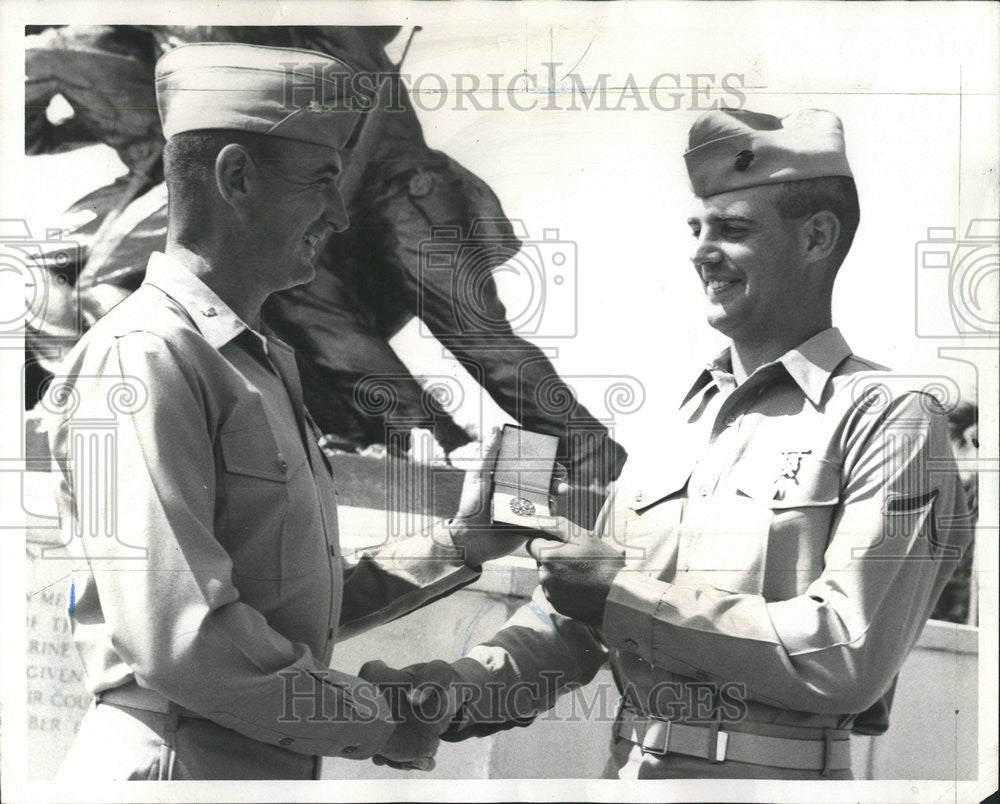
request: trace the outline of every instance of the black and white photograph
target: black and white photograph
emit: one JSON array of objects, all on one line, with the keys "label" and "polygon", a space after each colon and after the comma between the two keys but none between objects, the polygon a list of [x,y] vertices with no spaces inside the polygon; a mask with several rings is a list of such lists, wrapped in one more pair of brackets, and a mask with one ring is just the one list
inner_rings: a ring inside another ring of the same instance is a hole
[{"label": "black and white photograph", "polygon": [[1000,532],[1000,5],[976,2],[321,2],[13,2],[0,5],[0,258],[3,378],[0,790],[2,802],[581,801],[981,802],[997,796],[998,536]]}]

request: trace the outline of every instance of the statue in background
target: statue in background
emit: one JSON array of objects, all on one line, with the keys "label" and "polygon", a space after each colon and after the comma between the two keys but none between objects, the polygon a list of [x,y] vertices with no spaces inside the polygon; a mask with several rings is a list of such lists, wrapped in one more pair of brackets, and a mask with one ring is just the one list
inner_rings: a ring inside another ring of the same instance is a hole
[{"label": "statue in background", "polygon": [[[97,189],[73,205],[70,212],[91,211],[93,219],[69,233],[79,245],[74,258],[47,259],[43,267],[51,280],[49,309],[27,338],[37,366],[29,366],[28,405],[33,404],[42,373],[79,334],[67,319],[79,306],[86,327],[140,284],[149,253],[164,246],[166,214],[160,155],[163,140],[156,109],[152,67],[160,54],[179,44],[195,41],[233,41],[317,50],[338,57],[373,77],[373,105],[346,154],[341,186],[351,218],[351,229],[331,237],[322,249],[313,283],[273,296],[264,311],[268,325],[296,349],[307,405],[332,445],[350,450],[384,442],[387,432],[414,427],[429,428],[446,453],[476,437],[461,427],[434,393],[409,372],[387,341],[416,315],[506,412],[527,428],[560,436],[560,457],[575,485],[602,487],[619,474],[626,452],[578,401],[543,352],[513,329],[497,293],[492,271],[511,260],[533,258],[522,250],[524,236],[506,216],[497,197],[483,181],[447,155],[428,147],[398,68],[384,50],[400,31],[397,26],[205,27],[155,26],[69,26],[32,29],[26,57],[26,147],[29,154],[50,153],[100,141],[114,148],[130,172],[110,185]],[[57,94],[64,98],[74,113],[60,124],[51,122],[46,109]],[[428,242],[432,245],[439,270],[425,270],[422,261]],[[365,389],[366,380],[378,381],[375,399]]]}]

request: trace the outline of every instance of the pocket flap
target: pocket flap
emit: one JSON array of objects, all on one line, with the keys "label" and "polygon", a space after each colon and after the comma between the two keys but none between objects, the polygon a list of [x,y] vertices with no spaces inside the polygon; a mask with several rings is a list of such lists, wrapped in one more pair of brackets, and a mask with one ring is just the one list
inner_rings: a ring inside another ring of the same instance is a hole
[{"label": "pocket flap", "polygon": [[840,499],[840,466],[809,454],[797,453],[781,453],[771,466],[762,469],[760,465],[748,464],[740,471],[736,479],[737,489],[743,494],[757,500],[768,507],[775,509],[831,505],[838,503]]},{"label": "pocket flap", "polygon": [[257,426],[249,428],[220,432],[220,443],[223,460],[227,472],[279,482],[287,481],[289,474],[289,466],[280,453],[274,438],[268,426]]},{"label": "pocket flap", "polygon": [[649,466],[646,471],[634,475],[634,482],[630,482],[620,493],[626,494],[628,507],[637,512],[684,491],[694,466],[693,461],[673,459]]}]

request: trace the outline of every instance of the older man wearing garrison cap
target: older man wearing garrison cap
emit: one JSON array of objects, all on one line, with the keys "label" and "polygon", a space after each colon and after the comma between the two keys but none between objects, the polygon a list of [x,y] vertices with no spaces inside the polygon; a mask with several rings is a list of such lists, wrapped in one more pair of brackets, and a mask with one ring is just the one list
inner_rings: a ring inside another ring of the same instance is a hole
[{"label": "older man wearing garrison cap", "polygon": [[[587,682],[609,660],[621,694],[607,774],[624,778],[851,778],[850,733],[880,734],[886,730],[896,677],[970,536],[960,483],[948,443],[946,421],[934,399],[853,352],[831,321],[831,290],[859,223],[859,206],[839,119],[828,111],[802,110],[783,118],[746,111],[716,109],[694,122],[685,159],[695,197],[688,223],[693,239],[691,258],[712,326],[731,339],[731,346],[709,362],[646,455],[633,454],[593,535],[572,535],[565,544],[535,538],[528,547],[540,564],[541,583],[532,600],[492,638],[452,665],[452,680],[465,690],[465,703],[447,723],[446,740],[531,722],[563,689]],[[421,665],[398,671],[376,665],[380,679],[402,681],[423,677]]]},{"label": "older man wearing garrison cap", "polygon": [[[302,398],[293,352],[260,325],[260,307],[269,294],[310,280],[318,241],[349,224],[337,186],[338,151],[350,137],[366,99],[351,96],[350,67],[320,53],[233,44],[196,44],[171,50],[156,66],[157,98],[167,143],[163,158],[169,193],[169,229],[165,252],[152,255],[143,286],[99,321],[68,356],[47,400],[51,447],[61,469],[58,496],[69,545],[83,528],[102,537],[83,536],[84,568],[74,579],[69,604],[73,634],[95,702],[60,773],[63,779],[314,779],[319,756],[372,757],[427,767],[438,735],[404,720],[408,704],[361,679],[329,668],[336,640],[396,617],[475,579],[482,561],[514,548],[524,538],[492,532],[488,542],[473,533],[488,483],[470,472],[459,514],[452,522],[347,561],[338,543],[334,480]],[[115,474],[96,478],[81,423],[110,422]]]}]

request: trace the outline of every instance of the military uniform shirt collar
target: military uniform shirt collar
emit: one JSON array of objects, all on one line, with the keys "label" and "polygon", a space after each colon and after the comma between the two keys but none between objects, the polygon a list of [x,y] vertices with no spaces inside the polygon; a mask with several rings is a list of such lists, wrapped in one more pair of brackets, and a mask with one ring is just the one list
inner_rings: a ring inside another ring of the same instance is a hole
[{"label": "military uniform shirt collar", "polygon": [[[782,365],[813,405],[818,406],[821,402],[824,390],[832,374],[840,363],[851,354],[851,349],[839,330],[834,327],[822,331],[774,361],[758,368],[756,373],[778,364]],[[682,405],[687,404],[693,397],[703,392],[714,383],[720,390],[729,390],[736,385],[732,375],[732,358],[729,346],[708,363],[684,398]]]},{"label": "military uniform shirt collar", "polygon": [[819,406],[828,381],[839,364],[851,354],[851,350],[838,328],[832,327],[815,335],[799,346],[787,352],[778,360],[814,406]]},{"label": "military uniform shirt collar", "polygon": [[267,354],[268,343],[265,337],[248,326],[215,292],[178,261],[163,253],[155,252],[150,255],[145,281],[161,290],[183,307],[205,339],[215,348],[219,349],[237,337],[242,331],[247,330],[260,340]]},{"label": "military uniform shirt collar", "polygon": [[725,390],[728,385],[735,385],[732,375],[730,347],[727,347],[706,364],[703,370],[698,376],[684,397],[681,406],[685,405],[696,396],[704,392],[714,384],[721,390]]}]

